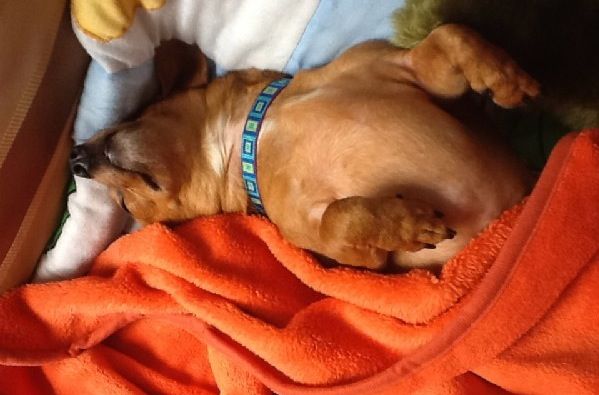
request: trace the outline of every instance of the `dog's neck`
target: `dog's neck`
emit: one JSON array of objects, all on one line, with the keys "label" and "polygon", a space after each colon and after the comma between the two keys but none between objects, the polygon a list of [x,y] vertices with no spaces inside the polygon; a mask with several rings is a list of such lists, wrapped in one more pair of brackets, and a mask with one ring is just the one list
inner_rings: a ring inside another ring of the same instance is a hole
[{"label": "dog's neck", "polygon": [[262,89],[271,81],[282,76],[276,72],[250,69],[232,72],[212,82],[206,90],[206,98],[208,113],[206,118],[205,137],[204,145],[207,149],[209,157],[208,159],[216,173],[221,210],[225,212],[247,212],[249,208],[249,201],[241,175],[241,138],[244,124],[252,105]]}]

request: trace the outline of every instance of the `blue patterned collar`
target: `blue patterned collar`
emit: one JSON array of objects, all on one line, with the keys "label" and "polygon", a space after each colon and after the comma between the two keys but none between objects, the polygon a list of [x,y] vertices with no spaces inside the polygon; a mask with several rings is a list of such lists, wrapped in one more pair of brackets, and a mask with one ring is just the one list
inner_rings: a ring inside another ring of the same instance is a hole
[{"label": "blue patterned collar", "polygon": [[242,163],[242,175],[247,193],[257,212],[262,215],[266,216],[266,214],[260,194],[258,185],[257,174],[257,146],[259,133],[268,108],[276,97],[291,81],[291,77],[283,77],[272,82],[262,90],[258,97],[252,106],[244,127],[242,138],[241,163]]}]

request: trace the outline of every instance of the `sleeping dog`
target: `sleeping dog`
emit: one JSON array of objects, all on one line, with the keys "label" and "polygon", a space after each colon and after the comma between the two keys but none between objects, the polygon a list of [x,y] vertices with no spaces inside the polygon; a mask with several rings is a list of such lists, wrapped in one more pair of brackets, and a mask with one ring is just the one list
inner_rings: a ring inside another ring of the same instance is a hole
[{"label": "sleeping dog", "polygon": [[462,25],[443,25],[434,30],[419,46],[405,51],[382,41],[371,41],[355,46],[324,67],[299,72],[291,81],[276,72],[251,69],[231,72],[208,83],[207,63],[203,58],[185,89],[147,108],[136,120],[105,130],[87,143],[74,148],[70,162],[74,173],[109,185],[115,199],[141,222],[176,221],[224,212],[250,212],[262,210],[290,242],[344,264],[380,270],[388,261],[407,267],[442,264],[464,247],[466,243],[503,210],[518,202],[527,192],[531,182],[527,171],[504,149],[487,137],[483,126],[471,126],[444,109],[438,99],[457,98],[470,90],[491,92],[494,102],[503,107],[514,107],[538,94],[539,85],[504,52]]}]

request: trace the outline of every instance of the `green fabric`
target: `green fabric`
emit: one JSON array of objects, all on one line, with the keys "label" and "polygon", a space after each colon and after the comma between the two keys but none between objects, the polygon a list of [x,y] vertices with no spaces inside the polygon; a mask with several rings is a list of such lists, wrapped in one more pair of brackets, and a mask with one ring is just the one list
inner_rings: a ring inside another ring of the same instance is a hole
[{"label": "green fabric", "polygon": [[66,186],[64,196],[62,200],[63,201],[63,205],[62,209],[63,213],[59,222],[55,230],[49,240],[44,251],[44,253],[54,248],[59,238],[62,233],[63,227],[66,221],[70,216],[67,205],[69,195],[76,191],[76,185],[72,174]]}]

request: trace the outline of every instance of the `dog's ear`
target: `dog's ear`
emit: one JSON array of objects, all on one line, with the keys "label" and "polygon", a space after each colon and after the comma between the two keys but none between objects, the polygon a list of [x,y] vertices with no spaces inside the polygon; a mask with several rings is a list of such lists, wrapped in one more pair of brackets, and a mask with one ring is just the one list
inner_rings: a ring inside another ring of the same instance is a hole
[{"label": "dog's ear", "polygon": [[154,60],[155,64],[155,71],[161,90],[161,96],[164,97],[173,92],[179,90],[204,86],[208,83],[210,76],[209,66],[207,57],[200,51],[196,45],[190,45],[178,40],[163,41],[156,51]]}]

